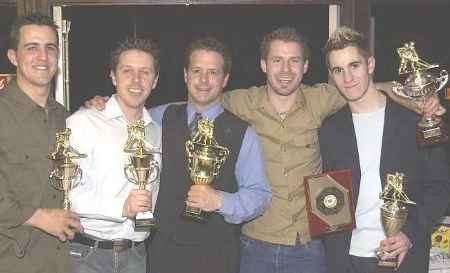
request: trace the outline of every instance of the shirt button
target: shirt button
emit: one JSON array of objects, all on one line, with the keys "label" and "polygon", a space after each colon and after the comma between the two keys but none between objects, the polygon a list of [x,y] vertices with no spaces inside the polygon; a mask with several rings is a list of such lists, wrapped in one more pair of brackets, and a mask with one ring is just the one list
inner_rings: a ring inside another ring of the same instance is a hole
[{"label": "shirt button", "polygon": [[62,249],[61,248],[59,245],[55,248],[58,250]]},{"label": "shirt button", "polygon": [[56,197],[56,194],[53,194],[52,197],[54,199],[56,199],[57,195]]}]

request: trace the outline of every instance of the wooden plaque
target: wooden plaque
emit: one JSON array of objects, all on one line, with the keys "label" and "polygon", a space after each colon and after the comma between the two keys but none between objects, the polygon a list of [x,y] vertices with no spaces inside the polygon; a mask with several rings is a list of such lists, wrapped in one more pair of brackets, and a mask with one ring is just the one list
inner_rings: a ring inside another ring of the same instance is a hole
[{"label": "wooden plaque", "polygon": [[328,172],[318,175],[308,176],[304,178],[304,182],[306,199],[306,205],[309,223],[310,233],[312,237],[319,237],[322,235],[333,232],[345,230],[352,230],[355,226],[353,199],[352,190],[352,175],[350,169]]}]

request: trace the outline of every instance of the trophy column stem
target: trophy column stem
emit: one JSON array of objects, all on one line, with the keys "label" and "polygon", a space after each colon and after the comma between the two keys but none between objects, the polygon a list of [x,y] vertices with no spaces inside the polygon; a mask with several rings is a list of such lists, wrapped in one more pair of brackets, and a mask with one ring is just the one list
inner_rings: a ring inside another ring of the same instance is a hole
[{"label": "trophy column stem", "polygon": [[70,179],[64,179],[63,181],[64,185],[64,189],[63,194],[64,194],[63,199],[63,208],[66,210],[70,210],[71,205],[70,207],[69,193],[71,181]]}]

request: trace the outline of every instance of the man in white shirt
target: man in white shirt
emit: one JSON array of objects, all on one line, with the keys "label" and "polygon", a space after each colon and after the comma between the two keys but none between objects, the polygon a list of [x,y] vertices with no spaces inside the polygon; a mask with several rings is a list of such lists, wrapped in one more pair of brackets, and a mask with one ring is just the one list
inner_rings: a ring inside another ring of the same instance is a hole
[{"label": "man in white shirt", "polygon": [[72,273],[105,273],[112,272],[145,273],[146,251],[143,241],[148,237],[149,232],[134,232],[133,221],[137,213],[151,210],[155,203],[158,190],[158,183],[152,183],[151,190],[140,190],[125,177],[124,168],[128,161],[128,154],[124,152],[124,146],[127,139],[127,124],[141,118],[145,124],[147,142],[151,149],[160,149],[161,131],[160,126],[154,123],[144,106],[146,99],[157,84],[159,68],[159,48],[153,41],[141,39],[128,39],[120,44],[112,53],[110,75],[117,92],[107,103],[104,112],[93,109],[81,109],[67,119],[67,126],[72,129],[71,146],[88,157],[79,161],[83,173],[81,185],[73,189],[70,196],[73,210],[81,215],[81,222],[85,232],[76,235],[70,246]]},{"label": "man in white shirt", "polygon": [[[376,88],[373,82],[373,75],[375,67],[375,58],[369,53],[367,39],[362,35],[352,29],[341,27],[331,36],[325,47],[325,52],[330,76],[343,96],[348,100],[348,105],[326,120],[322,126],[319,138],[324,170],[352,169],[352,174],[354,195],[356,200],[356,227],[351,231],[339,232],[325,236],[325,243],[328,271],[332,273],[364,273],[381,272],[377,265],[377,253],[389,253],[378,258],[385,259],[397,258],[398,272],[407,273],[423,273],[428,271],[430,240],[430,233],[434,223],[443,215],[448,205],[448,197],[450,193],[450,179],[445,150],[438,146],[422,149],[416,143],[416,124],[418,116],[388,98]],[[409,214],[406,222],[399,233],[386,238],[381,221],[380,210],[383,203],[379,198],[387,174],[393,174],[397,172],[405,174],[403,188],[407,196],[418,204],[408,207]]]}]

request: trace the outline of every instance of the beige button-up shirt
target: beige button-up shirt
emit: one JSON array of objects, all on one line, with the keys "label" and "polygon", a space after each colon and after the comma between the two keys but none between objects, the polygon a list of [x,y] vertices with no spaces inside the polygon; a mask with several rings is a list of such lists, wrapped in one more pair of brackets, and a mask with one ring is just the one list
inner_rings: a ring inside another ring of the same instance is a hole
[{"label": "beige button-up shirt", "polygon": [[268,100],[266,86],[256,87],[228,92],[224,94],[224,103],[225,107],[241,118],[252,124],[261,139],[268,177],[272,190],[273,195],[271,205],[262,216],[244,225],[243,233],[252,238],[276,244],[294,245],[298,236],[303,243],[310,240],[303,183],[304,176],[321,173],[322,165],[318,140],[318,131],[324,118],[338,110],[346,103],[335,87],[325,84],[311,86],[304,85],[300,86],[294,107],[287,114],[283,120]]}]

